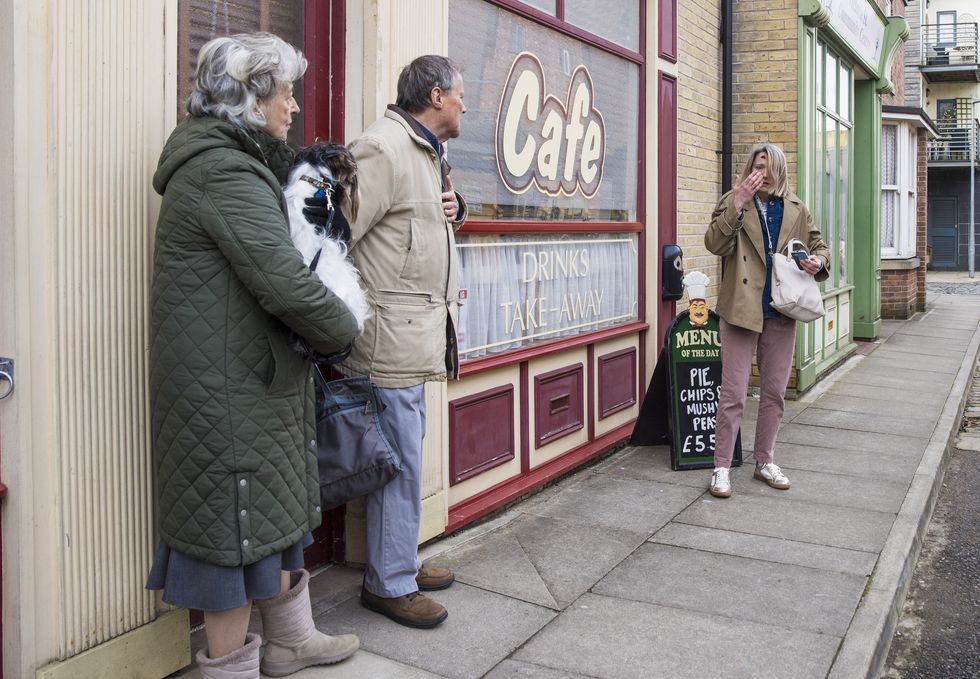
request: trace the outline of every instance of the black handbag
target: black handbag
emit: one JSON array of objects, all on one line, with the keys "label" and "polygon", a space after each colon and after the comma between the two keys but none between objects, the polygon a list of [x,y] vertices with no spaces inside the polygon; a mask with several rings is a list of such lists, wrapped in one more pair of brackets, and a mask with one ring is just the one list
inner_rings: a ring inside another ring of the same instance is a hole
[{"label": "black handbag", "polygon": [[317,384],[317,452],[322,512],[338,506],[354,498],[371,493],[385,485],[401,472],[398,455],[393,444],[384,433],[380,417],[385,407],[377,392],[374,384],[368,377],[351,377],[327,381],[314,362],[314,374]]}]

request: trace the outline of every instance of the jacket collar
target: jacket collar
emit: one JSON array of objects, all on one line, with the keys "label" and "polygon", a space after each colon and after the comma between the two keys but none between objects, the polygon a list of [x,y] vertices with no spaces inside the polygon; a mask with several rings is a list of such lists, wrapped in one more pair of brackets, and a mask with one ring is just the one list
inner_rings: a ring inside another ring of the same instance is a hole
[{"label": "jacket collar", "polygon": [[[766,251],[765,243],[764,228],[761,223],[758,211],[753,200],[751,207],[746,206],[743,218],[751,228],[745,229],[750,241],[756,249],[761,258],[765,259]],[[795,224],[800,215],[802,208],[802,201],[794,193],[788,193],[783,198],[783,210],[782,225]],[[790,229],[781,227],[775,249],[777,253],[785,247],[788,239],[798,237],[792,234]]]},{"label": "jacket collar", "polygon": [[440,144],[441,152],[438,154],[426,137],[421,124],[408,112],[395,105],[388,105],[385,117],[396,121],[405,127],[413,141],[420,146],[439,164],[443,188],[447,183],[446,179],[451,169],[445,150],[444,145]]}]

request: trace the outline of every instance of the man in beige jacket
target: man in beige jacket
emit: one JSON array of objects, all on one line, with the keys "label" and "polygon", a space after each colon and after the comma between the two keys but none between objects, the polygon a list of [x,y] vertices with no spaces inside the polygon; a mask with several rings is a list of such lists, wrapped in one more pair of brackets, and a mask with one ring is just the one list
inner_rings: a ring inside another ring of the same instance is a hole
[{"label": "man in beige jacket", "polygon": [[458,369],[456,330],[459,302],[458,261],[453,232],[465,221],[466,204],[452,188],[443,143],[459,136],[461,117],[465,113],[463,81],[458,68],[446,57],[430,55],[417,58],[402,70],[398,82],[396,104],[349,145],[357,161],[361,206],[352,226],[351,254],[367,289],[372,313],[341,369],[345,374],[369,376],[378,386],[381,399],[387,407],[382,415],[383,426],[399,452],[402,471],[393,481],[367,498],[367,563],[361,597],[362,605],[405,625],[421,628],[437,627],[448,615],[444,607],[418,591],[448,588],[455,578],[449,569],[421,567],[417,555],[421,502],[421,466],[425,419],[424,382],[457,377]]}]

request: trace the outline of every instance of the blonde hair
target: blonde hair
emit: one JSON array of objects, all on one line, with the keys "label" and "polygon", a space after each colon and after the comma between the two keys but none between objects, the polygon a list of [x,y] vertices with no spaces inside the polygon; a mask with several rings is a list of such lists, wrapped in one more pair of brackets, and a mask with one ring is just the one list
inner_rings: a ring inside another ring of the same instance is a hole
[{"label": "blonde hair", "polygon": [[789,191],[787,175],[787,165],[785,155],[779,146],[767,142],[756,145],[752,150],[747,160],[740,177],[740,181],[744,182],[752,172],[757,156],[763,152],[768,156],[768,165],[772,188],[768,193],[773,196],[784,197]]}]

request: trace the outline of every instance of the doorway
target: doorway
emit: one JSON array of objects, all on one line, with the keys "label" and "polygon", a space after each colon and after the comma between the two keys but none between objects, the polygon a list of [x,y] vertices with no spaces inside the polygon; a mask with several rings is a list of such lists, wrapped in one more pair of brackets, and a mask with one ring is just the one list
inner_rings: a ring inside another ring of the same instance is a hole
[{"label": "doorway", "polygon": [[931,264],[932,268],[938,270],[955,270],[958,265],[958,201],[956,197],[934,197],[930,196],[928,202],[928,244],[932,251]]}]

